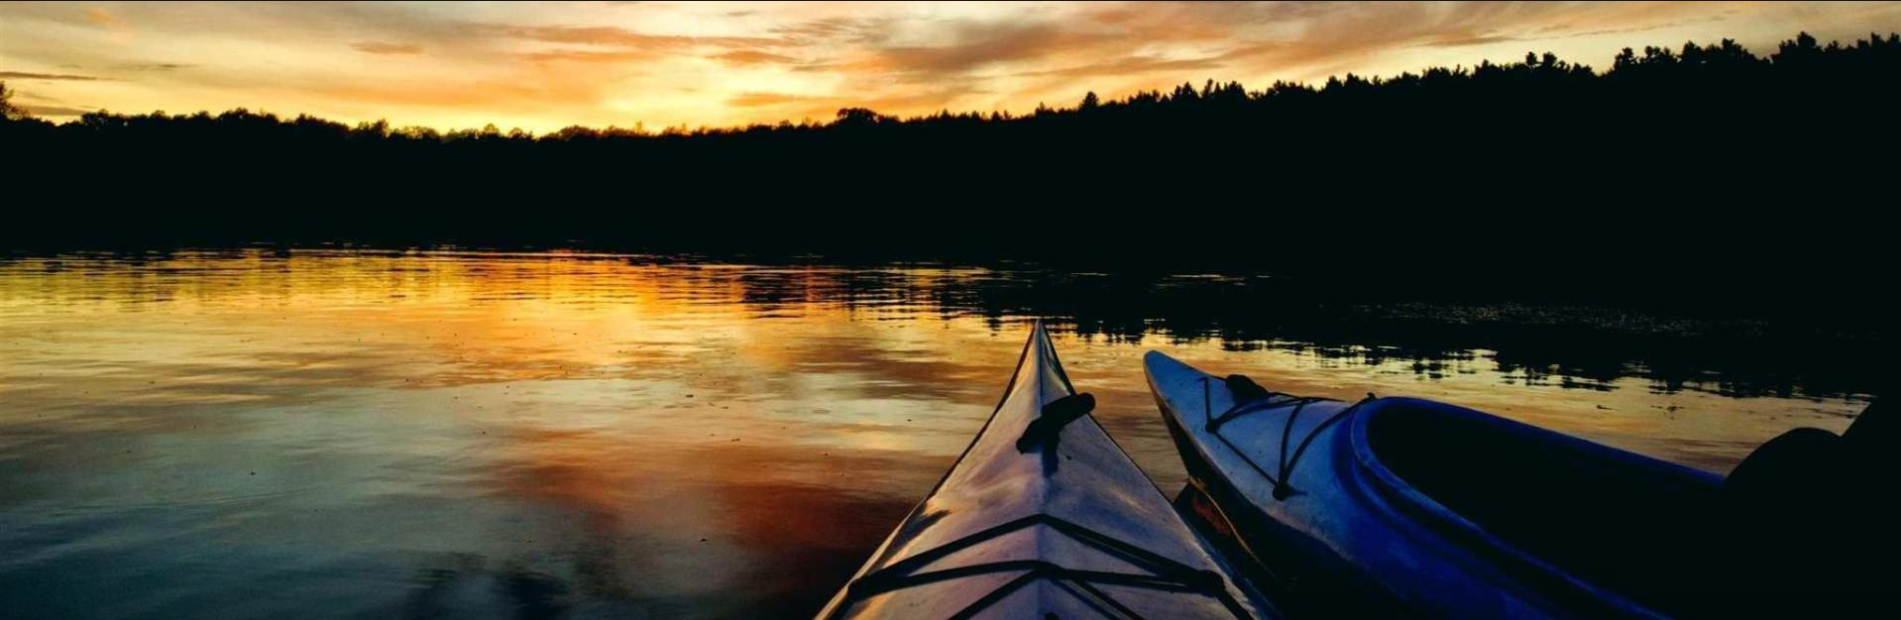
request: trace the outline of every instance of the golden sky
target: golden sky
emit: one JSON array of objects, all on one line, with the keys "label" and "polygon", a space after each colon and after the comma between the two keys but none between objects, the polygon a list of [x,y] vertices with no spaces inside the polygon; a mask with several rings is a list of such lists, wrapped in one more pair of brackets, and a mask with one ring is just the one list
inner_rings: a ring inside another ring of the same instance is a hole
[{"label": "golden sky", "polygon": [[1827,41],[1901,30],[1901,2],[1447,2],[1270,2],[0,2],[0,78],[21,93],[16,102],[54,121],[92,110],[186,112],[244,107],[287,115],[306,113],[350,122],[385,118],[396,124],[452,128],[493,124],[545,132],[569,125],[717,126],[802,119],[827,120],[839,106],[863,106],[894,114],[1033,109],[1039,102],[1068,107],[1090,89],[1109,96],[1205,79],[1238,80],[1256,89],[1278,79],[1312,81],[1348,71],[1381,76],[1428,66],[1514,59],[1534,50],[1605,68],[1618,48],[1734,38],[1761,54],[1803,29]]}]

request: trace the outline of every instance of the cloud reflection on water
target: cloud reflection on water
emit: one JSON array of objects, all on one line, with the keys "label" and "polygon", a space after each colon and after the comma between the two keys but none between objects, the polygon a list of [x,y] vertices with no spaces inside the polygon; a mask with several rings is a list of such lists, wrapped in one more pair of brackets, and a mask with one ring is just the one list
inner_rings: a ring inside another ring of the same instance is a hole
[{"label": "cloud reflection on water", "polygon": [[1028,316],[1054,316],[1065,364],[1078,386],[1099,396],[1098,418],[1164,488],[1183,477],[1140,375],[1139,353],[1151,346],[1220,372],[1244,372],[1289,391],[1351,397],[1368,390],[1443,398],[1703,467],[1724,470],[1757,442],[1794,425],[1845,426],[1860,397],[1800,387],[1785,395],[1742,373],[1701,384],[1600,362],[1546,363],[1543,351],[1432,341],[1423,345],[1269,338],[1240,311],[1158,307],[1158,299],[1234,302],[1230,292],[1255,286],[1249,278],[1169,278],[1134,286],[1111,277],[928,267],[881,269],[677,264],[645,257],[236,251],[144,256],[17,257],[0,262],[0,549],[0,591],[0,616],[13,617],[345,617],[805,617],[823,601],[942,473],[981,424],[1009,373]]}]

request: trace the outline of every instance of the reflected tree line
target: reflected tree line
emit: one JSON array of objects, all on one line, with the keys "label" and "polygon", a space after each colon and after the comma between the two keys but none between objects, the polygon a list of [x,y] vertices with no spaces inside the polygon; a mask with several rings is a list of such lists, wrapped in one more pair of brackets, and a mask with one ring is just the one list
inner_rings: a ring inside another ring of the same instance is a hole
[{"label": "reflected tree line", "polygon": [[64,125],[34,119],[7,103],[0,144],[8,154],[9,225],[0,226],[0,247],[31,250],[113,247],[346,244],[377,246],[574,247],[764,258],[822,255],[833,261],[933,260],[990,264],[1018,261],[1121,273],[1266,272],[1328,289],[1329,298],[1572,300],[1628,305],[1873,313],[1867,291],[1894,275],[1885,253],[1901,84],[1901,34],[1826,45],[1803,33],[1764,55],[1730,42],[1626,50],[1602,70],[1542,54],[1511,63],[1430,69],[1383,79],[1348,75],[1317,85],[1278,82],[1260,90],[1216,81],[1118,97],[1085,96],[1073,107],[1042,107],[1028,114],[944,112],[910,119],[847,108],[829,122],[657,131],[573,127],[543,135],[493,128],[447,131],[234,110],[217,114],[88,114]]},{"label": "reflected tree line", "polygon": [[[837,265],[813,259],[739,265],[711,263],[699,255],[522,254],[520,267],[488,272],[472,267],[468,276],[507,279],[525,270],[546,273],[539,261],[598,261],[624,263],[636,268],[594,283],[611,288],[615,277],[664,280],[669,286],[660,298],[679,303],[744,306],[757,321],[799,316],[815,307],[847,307],[865,320],[981,318],[996,330],[1020,329],[1031,318],[1045,319],[1056,330],[1094,339],[1148,346],[1215,341],[1232,350],[1282,349],[1346,365],[1373,365],[1434,379],[1469,373],[1500,373],[1512,382],[1596,390],[1616,390],[1620,379],[1638,378],[1653,392],[1703,391],[1722,395],[1858,399],[1883,392],[1892,366],[1887,311],[1878,304],[1842,304],[1857,311],[1779,310],[1772,306],[1655,305],[1492,299],[1474,295],[1413,296],[1402,300],[1373,290],[1354,292],[1323,281],[1262,275],[1173,274],[1136,271],[1112,273],[1029,266],[975,268],[934,265]],[[173,299],[181,286],[203,292],[204,279],[172,263],[211,260],[222,264],[214,272],[288,271],[299,251],[250,249],[152,250],[65,254],[57,258],[0,254],[0,272],[8,268],[77,273],[92,277],[112,271],[108,264],[175,274],[134,296],[143,299]],[[419,258],[439,255],[404,251],[361,250],[326,254],[344,257]],[[380,274],[396,279],[429,269],[396,261]],[[482,300],[533,299],[537,293],[500,289]]]},{"label": "reflected tree line", "polygon": [[766,317],[813,304],[843,306],[868,312],[924,313],[946,318],[980,315],[1002,330],[1008,323],[1043,317],[1060,331],[1129,343],[1202,342],[1215,338],[1234,350],[1283,349],[1350,364],[1393,365],[1435,379],[1491,364],[1514,381],[1581,389],[1610,390],[1618,379],[1637,377],[1659,394],[1691,389],[1731,396],[1855,398],[1880,392],[1890,357],[1884,332],[1871,325],[1819,324],[1796,317],[1760,314],[1748,308],[1694,314],[1570,304],[1487,303],[1445,299],[1397,303],[1318,290],[1302,281],[1267,277],[1190,277],[1165,275],[1080,273],[1058,270],[979,270],[922,277],[905,269],[786,268],[745,270],[685,270],[677,277],[707,280],[708,289],[738,283],[743,301]]}]

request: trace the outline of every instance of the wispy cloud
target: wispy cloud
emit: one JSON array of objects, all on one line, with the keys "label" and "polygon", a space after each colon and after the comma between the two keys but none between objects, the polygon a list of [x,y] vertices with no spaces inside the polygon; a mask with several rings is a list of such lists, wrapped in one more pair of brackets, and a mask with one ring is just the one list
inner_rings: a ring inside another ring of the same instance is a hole
[{"label": "wispy cloud", "polygon": [[750,49],[741,49],[713,54],[708,57],[729,65],[742,66],[773,64],[791,65],[800,63],[799,59],[786,55]]},{"label": "wispy cloud", "polygon": [[1518,41],[1522,40],[1517,37],[1501,35],[1464,34],[1460,35],[1430,39],[1419,43],[1420,46],[1446,48],[1477,46]]},{"label": "wispy cloud", "polygon": [[921,76],[927,79],[947,74],[962,74],[999,65],[1032,62],[1069,50],[1093,47],[1104,39],[1102,34],[1070,31],[1052,23],[1016,23],[997,21],[967,21],[948,25],[942,30],[947,42],[934,45],[882,44],[874,47],[868,68]]},{"label": "wispy cloud", "polygon": [[0,79],[19,80],[66,81],[106,81],[112,79],[97,76],[11,71],[0,71]]},{"label": "wispy cloud", "polygon": [[422,53],[425,49],[421,46],[416,44],[397,43],[370,41],[354,43],[351,47],[360,52],[383,55],[413,55]]},{"label": "wispy cloud", "polygon": [[87,7],[83,12],[86,21],[103,28],[118,30],[129,28],[129,24],[107,9],[99,7]]},{"label": "wispy cloud", "polygon": [[747,108],[779,105],[812,101],[814,97],[768,92],[747,92],[734,95],[725,100],[728,105]]},{"label": "wispy cloud", "polygon": [[114,65],[112,69],[120,71],[139,72],[169,72],[200,67],[196,64],[167,62],[140,62]]},{"label": "wispy cloud", "polygon": [[574,44],[629,49],[673,49],[696,46],[738,47],[783,45],[784,39],[760,36],[702,36],[646,33],[624,28],[603,26],[515,26],[486,24],[473,26],[476,31],[547,43]]},{"label": "wispy cloud", "polygon": [[1222,56],[1170,59],[1133,55],[1110,59],[1102,62],[1025,72],[1020,75],[1032,77],[1054,76],[1061,77],[1128,76],[1153,73],[1187,73],[1213,71],[1223,67]]},{"label": "wispy cloud", "polygon": [[27,114],[38,117],[77,117],[95,111],[87,109],[57,105],[46,105],[26,104],[20,106]]}]

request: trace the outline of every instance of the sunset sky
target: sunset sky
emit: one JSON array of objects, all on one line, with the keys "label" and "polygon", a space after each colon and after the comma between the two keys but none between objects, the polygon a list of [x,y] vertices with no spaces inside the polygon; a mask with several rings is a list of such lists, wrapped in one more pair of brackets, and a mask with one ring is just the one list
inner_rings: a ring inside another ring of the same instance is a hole
[{"label": "sunset sky", "polygon": [[839,106],[863,106],[894,114],[1033,109],[1039,102],[1068,107],[1090,89],[1109,96],[1210,78],[1261,87],[1277,79],[1312,81],[1347,72],[1382,76],[1423,67],[1520,58],[1526,51],[1545,51],[1603,69],[1618,48],[1734,38],[1761,54],[1803,29],[1827,41],[1901,30],[1901,3],[1795,2],[1540,3],[1108,2],[443,2],[0,2],[0,78],[20,93],[16,101],[38,116],[61,120],[89,110],[190,112],[244,107],[287,115],[306,113],[350,122],[386,118],[398,125],[475,128],[487,123],[545,132],[568,125],[721,126],[763,121],[829,119]]}]

